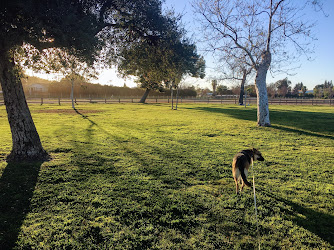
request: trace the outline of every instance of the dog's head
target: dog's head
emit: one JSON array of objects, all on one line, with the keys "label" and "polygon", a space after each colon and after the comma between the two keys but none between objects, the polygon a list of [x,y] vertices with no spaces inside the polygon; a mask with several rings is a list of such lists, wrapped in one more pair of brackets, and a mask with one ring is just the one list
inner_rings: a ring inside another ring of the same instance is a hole
[{"label": "dog's head", "polygon": [[264,161],[264,159],[260,151],[254,148],[252,149],[254,156],[254,160],[263,161]]}]

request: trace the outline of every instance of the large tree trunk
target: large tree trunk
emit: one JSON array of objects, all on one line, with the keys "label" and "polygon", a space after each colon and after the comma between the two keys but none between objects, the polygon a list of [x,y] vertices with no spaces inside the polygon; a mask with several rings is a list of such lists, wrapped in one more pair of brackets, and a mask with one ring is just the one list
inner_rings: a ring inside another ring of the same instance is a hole
[{"label": "large tree trunk", "polygon": [[1,53],[0,56],[1,59],[0,64],[0,80],[3,92],[4,101],[6,108],[9,123],[12,135],[12,151],[7,157],[7,161],[27,161],[44,160],[48,158],[48,155],[43,148],[29,109],[25,97],[21,81],[18,74],[13,58],[8,57],[5,53]]},{"label": "large tree trunk", "polygon": [[146,100],[148,96],[151,89],[147,88],[144,94],[139,102],[140,103],[145,103]]},{"label": "large tree trunk", "polygon": [[257,72],[255,81],[257,97],[257,122],[258,126],[271,126],[269,116],[269,108],[267,91],[266,84],[266,77],[271,61],[271,55],[268,51],[262,54],[262,60],[257,69]]}]

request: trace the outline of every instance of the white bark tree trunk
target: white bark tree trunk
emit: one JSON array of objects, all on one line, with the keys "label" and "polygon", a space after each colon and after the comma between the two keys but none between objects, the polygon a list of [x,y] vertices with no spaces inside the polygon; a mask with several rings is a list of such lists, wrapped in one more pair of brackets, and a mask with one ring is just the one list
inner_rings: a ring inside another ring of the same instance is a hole
[{"label": "white bark tree trunk", "polygon": [[267,51],[263,53],[261,62],[258,67],[255,81],[257,97],[257,122],[258,126],[271,126],[269,116],[269,107],[267,91],[266,84],[266,77],[271,61],[271,53]]}]

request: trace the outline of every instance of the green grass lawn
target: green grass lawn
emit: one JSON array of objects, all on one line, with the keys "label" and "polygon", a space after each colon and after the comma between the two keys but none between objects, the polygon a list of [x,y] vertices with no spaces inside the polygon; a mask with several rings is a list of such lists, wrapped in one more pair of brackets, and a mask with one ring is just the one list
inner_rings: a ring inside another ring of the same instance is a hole
[{"label": "green grass lawn", "polygon": [[[0,106],[0,133],[1,139],[0,160],[0,249],[7,249],[14,246],[18,249],[227,249],[257,248],[260,241],[262,249],[333,249],[334,245],[334,174],[334,108],[315,106],[270,106],[271,128],[260,128],[256,126],[256,107],[252,106],[247,108],[231,105],[182,104],[177,112],[166,105],[114,104],[78,105],[79,114],[64,105],[30,105],[32,114],[44,147],[53,156],[51,161],[38,164],[6,164],[5,159],[11,148],[11,136],[4,106]],[[254,163],[258,211],[259,235],[257,230],[252,189],[246,187],[242,195],[236,195],[231,170],[232,158],[237,151],[256,146],[262,153],[266,161]]]}]

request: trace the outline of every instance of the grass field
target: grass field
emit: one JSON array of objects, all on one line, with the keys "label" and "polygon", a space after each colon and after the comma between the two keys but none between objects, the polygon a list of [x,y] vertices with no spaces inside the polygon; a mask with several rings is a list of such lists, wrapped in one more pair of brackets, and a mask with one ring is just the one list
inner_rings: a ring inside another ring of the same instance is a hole
[{"label": "grass field", "polygon": [[[68,106],[46,105],[32,105],[30,108],[44,147],[52,155],[52,161],[36,164],[7,164],[4,160],[11,148],[11,136],[4,106],[0,106],[0,249],[7,249],[14,246],[18,249],[226,249],[249,249],[258,248],[259,241],[262,249],[334,249],[334,156],[334,107],[300,106],[270,106],[272,128],[260,128],[256,126],[256,107],[252,106],[247,108],[231,105],[184,104],[175,112],[166,104],[147,105],[131,104],[88,104],[78,106],[78,114]],[[257,196],[259,232],[256,223],[252,190],[247,187],[241,195],[235,195],[235,187],[231,172],[231,161],[236,151],[257,146],[265,158],[264,162],[255,162],[254,167]]]}]

